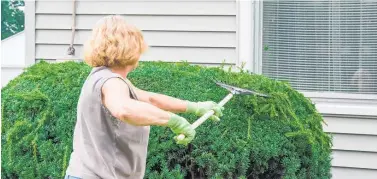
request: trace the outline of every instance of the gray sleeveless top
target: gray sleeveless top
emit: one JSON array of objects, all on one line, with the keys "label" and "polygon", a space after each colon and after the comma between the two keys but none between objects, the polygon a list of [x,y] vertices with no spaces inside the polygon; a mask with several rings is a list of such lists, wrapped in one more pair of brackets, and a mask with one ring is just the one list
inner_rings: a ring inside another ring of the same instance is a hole
[{"label": "gray sleeveless top", "polygon": [[102,97],[101,88],[106,81],[111,78],[121,78],[129,86],[131,98],[137,99],[136,95],[124,79],[119,75],[112,72],[106,67],[98,67],[93,69],[83,85],[79,99],[77,109],[77,119],[74,131],[73,144],[73,150],[66,173],[68,175],[79,177],[85,179],[126,179],[130,178],[134,179],[143,178],[145,171],[150,126],[135,126],[114,118],[104,106],[101,99]]}]

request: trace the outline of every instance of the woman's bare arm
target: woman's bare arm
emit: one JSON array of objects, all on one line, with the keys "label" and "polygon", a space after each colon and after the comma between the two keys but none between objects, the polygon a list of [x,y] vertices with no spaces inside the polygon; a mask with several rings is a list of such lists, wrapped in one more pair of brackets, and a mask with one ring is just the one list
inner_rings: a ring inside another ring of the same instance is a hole
[{"label": "woman's bare arm", "polygon": [[104,104],[108,109],[113,116],[121,120],[129,123],[135,125],[146,126],[151,125],[166,126],[171,116],[169,112],[163,110],[151,104],[142,101],[138,101],[130,98],[128,86],[120,79],[116,78],[108,79],[105,83],[102,88],[102,100]]}]

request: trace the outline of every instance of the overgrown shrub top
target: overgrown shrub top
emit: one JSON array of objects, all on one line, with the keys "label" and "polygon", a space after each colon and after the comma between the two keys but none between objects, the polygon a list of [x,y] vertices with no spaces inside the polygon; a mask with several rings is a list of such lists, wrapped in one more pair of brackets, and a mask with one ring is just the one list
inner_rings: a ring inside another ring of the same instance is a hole
[{"label": "overgrown shrub top", "polygon": [[[262,98],[254,96],[236,96],[225,105],[224,115],[218,123],[207,121],[197,128],[197,135],[193,142],[187,147],[176,145],[172,139],[174,134],[167,128],[161,127],[152,127],[150,137],[147,164],[146,178],[330,178],[330,157],[331,139],[322,129],[322,118],[311,101],[285,83],[273,80],[260,75],[253,75],[246,72],[236,73],[228,72],[219,68],[207,68],[196,66],[191,66],[185,63],[170,64],[159,62],[143,62],[138,69],[130,74],[129,79],[139,88],[169,95],[183,99],[195,101],[213,100],[218,102],[229,93],[215,84],[210,80],[215,79],[233,85],[269,94],[272,98]],[[72,148],[73,127],[76,119],[76,106],[81,87],[91,69],[83,63],[70,62],[55,64],[42,62],[33,66],[2,89],[2,178],[63,178],[68,162]],[[190,115],[183,115],[191,121],[195,121],[197,117]]]}]

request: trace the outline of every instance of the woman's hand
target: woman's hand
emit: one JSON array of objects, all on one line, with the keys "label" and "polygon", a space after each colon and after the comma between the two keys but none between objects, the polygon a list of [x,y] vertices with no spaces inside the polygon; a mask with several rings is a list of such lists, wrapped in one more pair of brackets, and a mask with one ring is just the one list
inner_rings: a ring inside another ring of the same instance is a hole
[{"label": "woman's hand", "polygon": [[[167,124],[168,127],[176,134],[178,134],[173,138],[176,140],[177,144],[181,144],[186,145],[191,142],[194,138],[196,133],[194,129],[188,121],[184,118],[173,113],[171,113],[170,118]],[[185,134],[185,138],[182,140],[177,140],[177,136],[181,134]]]},{"label": "woman's hand", "polygon": [[214,110],[215,113],[209,118],[215,121],[220,121],[220,117],[224,114],[222,112],[224,109],[225,108],[218,105],[218,104],[212,101],[198,102],[192,102],[188,101],[187,105],[187,109],[186,112],[188,113],[192,113],[198,116],[201,116],[211,110]]}]

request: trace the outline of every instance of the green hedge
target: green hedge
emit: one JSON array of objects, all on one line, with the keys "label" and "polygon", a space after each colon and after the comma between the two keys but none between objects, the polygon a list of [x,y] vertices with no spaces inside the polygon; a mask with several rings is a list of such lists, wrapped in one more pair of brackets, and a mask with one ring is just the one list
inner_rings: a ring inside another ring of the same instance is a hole
[{"label": "green hedge", "polygon": [[[229,84],[245,88],[253,89],[273,96],[266,99],[253,96],[236,96],[225,106],[224,115],[219,123],[208,121],[197,128],[197,135],[194,141],[187,147],[176,145],[172,139],[174,134],[168,128],[158,127],[151,128],[147,165],[146,178],[293,178],[330,178],[330,167],[331,137],[324,133],[321,124],[323,120],[313,104],[301,94],[293,89],[286,83],[269,79],[263,76],[247,74],[247,72],[233,73],[217,68],[207,68],[189,65],[185,63],[170,64],[159,62],[143,62],[138,69],[130,74],[129,78],[137,86],[143,89],[162,93],[184,99],[195,101],[209,100],[220,101],[228,92],[214,84],[210,79],[216,79]],[[72,62],[53,64],[42,62],[29,68],[22,74],[2,89],[2,178],[62,178],[68,163],[72,145],[73,127],[75,123],[77,101],[81,87],[90,70],[85,64]],[[192,122],[198,118],[191,115],[184,115]]]}]

